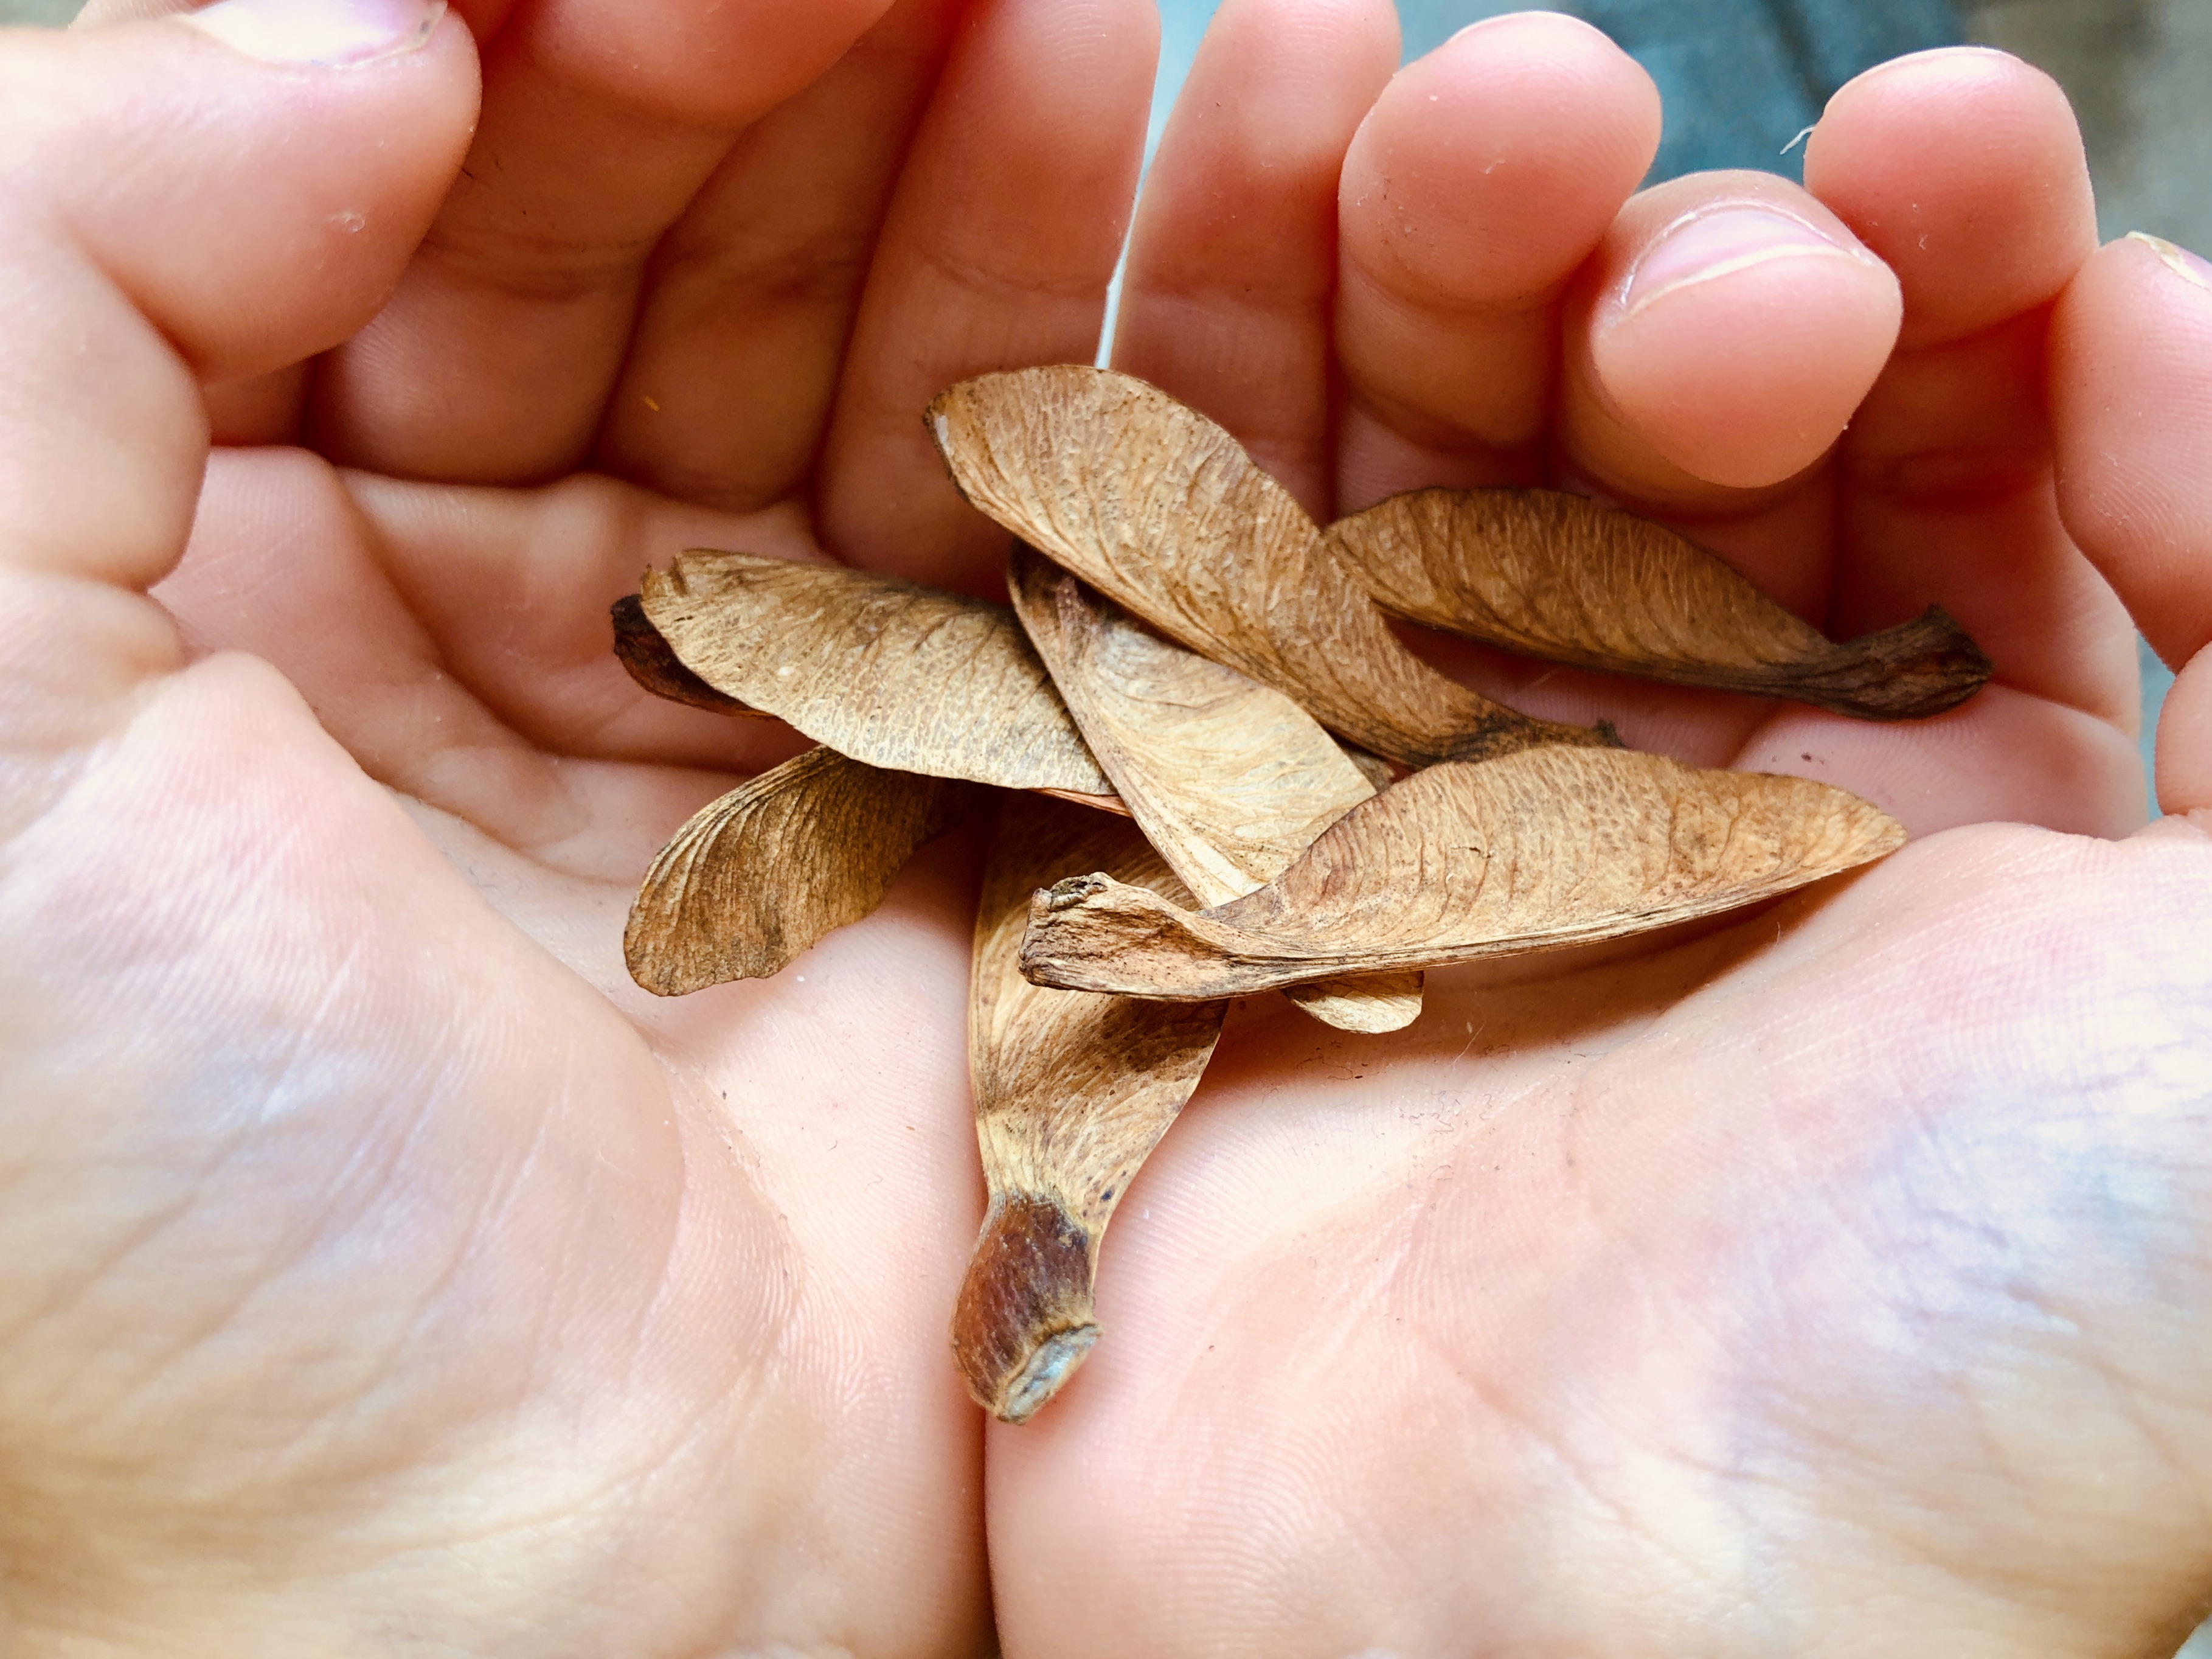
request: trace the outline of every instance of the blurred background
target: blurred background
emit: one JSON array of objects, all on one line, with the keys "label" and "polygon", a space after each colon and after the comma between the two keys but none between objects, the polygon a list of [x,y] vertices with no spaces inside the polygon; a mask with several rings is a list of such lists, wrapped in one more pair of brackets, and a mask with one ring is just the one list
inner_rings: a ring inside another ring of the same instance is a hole
[{"label": "blurred background", "polygon": [[[1906,52],[1966,41],[2001,46],[2046,70],[2066,88],[2081,122],[2106,238],[2143,229],[2212,256],[2212,0],[1565,0],[1541,9],[1572,13],[1606,31],[1651,72],[1665,99],[1666,129],[1651,181],[1708,168],[1758,168],[1802,176],[1792,141],[1814,123],[1829,95],[1863,68]],[[1152,136],[1155,140],[1213,9],[1216,0],[1160,0],[1164,37]],[[1472,21],[1530,6],[1486,0],[1397,0],[1407,59],[1422,55]],[[75,15],[81,0],[0,0],[0,24],[61,25]],[[2144,647],[2145,753],[2169,674]],[[2202,1659],[2212,1659],[2212,1635],[2202,1638]]]}]

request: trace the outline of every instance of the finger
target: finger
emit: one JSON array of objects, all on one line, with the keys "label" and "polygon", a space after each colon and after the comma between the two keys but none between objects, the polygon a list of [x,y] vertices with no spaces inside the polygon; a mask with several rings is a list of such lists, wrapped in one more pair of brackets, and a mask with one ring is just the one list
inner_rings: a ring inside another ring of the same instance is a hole
[{"label": "finger", "polygon": [[[1666,521],[1730,564],[1779,602],[1817,621],[1824,614],[1832,574],[1833,491],[1823,458],[1877,373],[1897,334],[1899,302],[1895,281],[1834,217],[1796,187],[1771,174],[1720,173],[1688,176],[1641,193],[1624,208],[1576,279],[1562,308],[1565,353],[1554,444],[1565,481]],[[1741,750],[1765,715],[1761,704],[1734,698],[1698,713],[1707,728],[1695,741],[1667,751],[1705,765]]]},{"label": "finger", "polygon": [[1991,656],[2001,683],[2124,725],[2134,718],[2133,642],[2121,608],[2068,539],[2053,500],[2045,360],[2048,305],[2094,249],[2094,208],[2078,133],[2063,93],[2046,76],[2000,53],[1965,49],[1923,54],[1869,71],[1837,95],[1808,145],[1807,182],[1899,275],[1905,302],[1901,346],[1854,423],[1838,459],[1843,479],[1842,549],[1828,619],[1846,634],[1888,624],[1936,600],[1946,605]]},{"label": "finger", "polygon": [[1671,497],[1710,506],[1724,499],[1721,491],[1755,491],[1793,479],[1824,456],[1878,375],[1896,340],[1902,302],[1895,278],[1833,215],[1788,182],[1765,174],[1696,174],[1644,192],[1623,211],[1596,253],[1570,325],[1571,368],[1565,396],[1563,442],[1577,466],[1643,498]]},{"label": "finger", "polygon": [[615,474],[683,498],[745,512],[781,499],[803,482],[819,444],[871,253],[912,130],[941,64],[957,10],[951,0],[902,0],[819,81],[747,131],[656,253],[643,312],[599,442],[597,464]]},{"label": "finger", "polygon": [[1228,0],[1211,21],[1152,164],[1132,233],[1113,348],[1114,366],[1157,384],[1232,430],[1255,458],[1324,523],[1332,515],[1329,312],[1336,277],[1336,192],[1346,145],[1395,67],[1399,48],[1395,14],[1387,0]]},{"label": "finger", "polygon": [[943,586],[980,591],[995,586],[1006,536],[958,498],[922,426],[921,410],[945,386],[980,372],[1034,363],[1091,360],[1137,179],[1158,41],[1158,17],[1148,0],[990,0],[963,24],[893,198],[849,345],[817,484],[817,517],[831,551],[857,564]]},{"label": "finger", "polygon": [[2106,247],[2078,273],[2058,305],[2053,328],[2051,373],[2059,508],[2076,543],[2114,588],[2160,656],[2179,672],[2166,698],[2156,743],[2157,789],[2162,810],[2177,814],[2212,808],[2212,482],[2204,467],[2212,418],[2212,266],[2193,253],[2148,239],[2130,238]]},{"label": "finger", "polygon": [[1576,280],[1564,306],[1565,357],[1555,442],[1565,480],[1668,522],[1728,561],[1780,602],[1816,620],[1825,613],[1831,576],[1832,493],[1823,460],[1876,375],[1897,335],[1899,300],[1894,278],[1833,215],[1797,187],[1773,175],[1734,172],[1689,175],[1641,193],[1624,209]]},{"label": "finger", "polygon": [[588,454],[628,341],[646,265],[658,241],[713,172],[739,131],[814,79],[884,11],[887,0],[765,0],[742,7],[700,7],[686,0],[618,5],[559,0],[520,12],[487,44],[484,112],[466,163],[416,261],[377,321],[322,367],[311,397],[312,431],[332,456],[398,475],[489,482],[548,479],[575,467]]},{"label": "finger", "polygon": [[1,62],[9,235],[17,325],[5,341],[7,430],[0,448],[0,497],[7,514],[4,559],[11,567],[143,587],[182,550],[205,453],[200,386],[262,374],[336,343],[370,315],[431,214],[474,111],[474,61],[466,31],[417,0],[374,8],[274,5],[247,0],[176,21],[13,40]]},{"label": "finger", "polygon": [[1805,148],[1808,188],[1846,221],[1899,276],[1909,306],[1902,343],[1908,350],[1963,338],[2052,300],[2094,247],[2094,218],[2081,140],[2064,94],[2049,76],[2002,52],[1978,47],[1923,52],[1869,70],[1837,93]]},{"label": "finger", "polygon": [[1424,485],[1535,481],[1558,351],[1558,306],[1565,283],[1595,247],[1656,154],[1661,125],[1657,91],[1644,70],[1596,30],[1568,17],[1532,13],[1479,23],[1401,73],[1381,95],[1346,154],[1340,191],[1340,275],[1335,308],[1336,347],[1348,389],[1340,444],[1339,509],[1351,511],[1401,490]]},{"label": "finger", "polygon": [[[209,385],[204,391],[212,442],[219,447],[289,443],[300,441],[305,417],[308,364],[304,359],[264,375]],[[191,12],[199,0],[88,0],[69,26],[76,31]],[[452,8],[461,14],[478,39],[490,32],[507,9],[507,0],[459,0]]]}]

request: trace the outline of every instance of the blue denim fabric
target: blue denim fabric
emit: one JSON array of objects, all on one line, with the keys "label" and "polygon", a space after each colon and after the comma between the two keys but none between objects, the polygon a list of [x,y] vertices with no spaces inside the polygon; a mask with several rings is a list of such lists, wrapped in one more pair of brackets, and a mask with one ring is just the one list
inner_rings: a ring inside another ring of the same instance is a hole
[{"label": "blue denim fabric", "polygon": [[[1861,70],[1898,55],[1957,42],[1961,37],[1949,0],[1565,0],[1548,8],[1579,15],[1603,30],[1643,64],[1660,86],[1667,112],[1666,131],[1652,180],[1722,167],[1795,171],[1782,153],[1791,139],[1815,120],[1827,97]],[[1492,0],[1400,0],[1407,58],[1425,53],[1468,22],[1523,7]]]},{"label": "blue denim fabric", "polygon": [[[1791,139],[1815,119],[1827,96],[1859,70],[1892,57],[1958,41],[1961,37],[1950,0],[1558,0],[1547,8],[1578,15],[1602,29],[1644,64],[1660,86],[1667,110],[1666,133],[1651,177],[1653,181],[1697,170],[1740,167],[1795,172],[1783,153]],[[1527,7],[1510,0],[1399,0],[1407,58],[1419,57],[1472,21]],[[1213,0],[1163,0],[1162,100],[1155,110],[1155,137],[1172,88],[1180,85],[1213,6]]]}]

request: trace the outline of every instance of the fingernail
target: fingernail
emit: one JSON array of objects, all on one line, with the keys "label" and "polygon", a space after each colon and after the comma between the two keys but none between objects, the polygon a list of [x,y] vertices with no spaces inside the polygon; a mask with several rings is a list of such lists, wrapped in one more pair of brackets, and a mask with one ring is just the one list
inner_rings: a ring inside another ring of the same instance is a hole
[{"label": "fingernail", "polygon": [[1695,284],[1777,259],[1809,255],[1856,257],[1853,251],[1801,218],[1761,206],[1736,205],[1702,210],[1670,227],[1632,265],[1621,292],[1621,307],[1631,314],[1662,296]]},{"label": "fingernail", "polygon": [[267,61],[333,67],[357,66],[416,51],[428,42],[447,9],[446,0],[219,0],[217,3],[186,15],[183,21],[246,55]]},{"label": "fingernail", "polygon": [[2212,265],[2202,258],[2161,238],[2145,233],[2129,233],[2127,240],[2141,243],[2150,249],[2166,266],[2185,279],[2203,289],[2212,291]]}]

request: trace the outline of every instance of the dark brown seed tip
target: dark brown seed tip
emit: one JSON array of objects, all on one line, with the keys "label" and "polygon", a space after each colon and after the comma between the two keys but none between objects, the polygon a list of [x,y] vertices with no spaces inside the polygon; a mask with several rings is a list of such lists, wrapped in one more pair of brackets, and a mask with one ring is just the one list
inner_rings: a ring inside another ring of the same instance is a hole
[{"label": "dark brown seed tip", "polygon": [[1832,659],[1784,693],[1838,713],[1874,720],[1923,718],[1942,713],[1970,698],[1990,677],[1994,667],[1980,647],[1941,606],[1931,605],[1918,617],[1894,627],[1860,637],[1838,649]]},{"label": "dark brown seed tip", "polygon": [[1090,1235],[1051,1198],[1011,1192],[994,1200],[979,1237],[956,1304],[951,1329],[953,1351],[972,1397],[1003,1422],[1022,1424],[1065,1385],[1096,1341]]},{"label": "dark brown seed tip", "polygon": [[617,600],[611,608],[615,653],[633,680],[648,693],[719,713],[755,713],[743,702],[718,691],[685,666],[644,613],[641,595],[633,594]]}]

